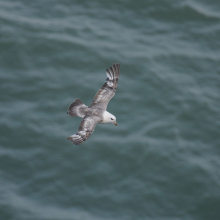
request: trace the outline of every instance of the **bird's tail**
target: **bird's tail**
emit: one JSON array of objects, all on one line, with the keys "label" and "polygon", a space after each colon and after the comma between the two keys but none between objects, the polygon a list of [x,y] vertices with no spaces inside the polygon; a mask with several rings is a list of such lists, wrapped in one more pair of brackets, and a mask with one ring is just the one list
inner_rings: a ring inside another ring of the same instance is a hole
[{"label": "bird's tail", "polygon": [[68,109],[67,114],[69,114],[69,116],[73,117],[77,116],[79,117],[83,117],[81,118],[85,117],[86,113],[86,112],[88,108],[80,99],[75,99],[74,102],[71,103]]}]

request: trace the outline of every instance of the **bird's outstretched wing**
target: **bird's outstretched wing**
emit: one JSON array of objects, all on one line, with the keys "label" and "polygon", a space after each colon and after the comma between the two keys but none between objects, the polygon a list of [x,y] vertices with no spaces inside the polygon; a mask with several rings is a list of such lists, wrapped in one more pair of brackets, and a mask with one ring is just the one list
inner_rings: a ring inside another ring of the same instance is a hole
[{"label": "bird's outstretched wing", "polygon": [[106,110],[107,108],[107,106],[110,100],[115,94],[118,83],[120,70],[120,64],[114,64],[113,66],[108,69],[106,69],[107,78],[105,83],[102,87],[96,94],[91,105],[88,107],[102,108],[100,109]]},{"label": "bird's outstretched wing", "polygon": [[100,118],[96,116],[85,116],[81,122],[77,133],[72,135],[71,136],[67,138],[69,140],[76,145],[79,145],[86,141],[94,131],[95,129],[96,124],[100,121]]}]

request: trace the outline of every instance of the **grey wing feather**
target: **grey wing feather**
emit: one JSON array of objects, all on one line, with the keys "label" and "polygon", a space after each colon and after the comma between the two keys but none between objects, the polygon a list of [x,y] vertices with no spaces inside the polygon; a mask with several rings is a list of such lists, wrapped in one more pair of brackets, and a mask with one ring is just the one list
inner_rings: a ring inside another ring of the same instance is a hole
[{"label": "grey wing feather", "polygon": [[107,78],[105,83],[102,87],[96,94],[91,105],[88,107],[93,107],[100,108],[106,111],[108,103],[115,94],[118,83],[120,70],[120,64],[114,64],[113,66],[108,69],[106,69]]},{"label": "grey wing feather", "polygon": [[100,118],[96,116],[85,116],[81,122],[77,133],[67,138],[69,140],[76,145],[79,145],[86,141],[94,131],[95,129],[96,124],[100,121]]}]

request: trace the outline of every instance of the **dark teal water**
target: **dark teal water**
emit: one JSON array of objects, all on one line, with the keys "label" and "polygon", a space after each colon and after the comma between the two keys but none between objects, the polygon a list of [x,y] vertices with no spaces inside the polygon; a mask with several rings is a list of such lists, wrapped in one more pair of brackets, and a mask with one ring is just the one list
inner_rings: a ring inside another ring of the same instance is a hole
[{"label": "dark teal water", "polygon": [[[29,219],[100,220],[104,219],[129,220],[149,219],[168,220],[220,220],[220,49],[220,2],[216,0],[166,1],[157,0],[153,1],[51,1],[47,0],[31,1],[24,0],[16,1],[0,0],[0,7],[0,143],[0,219],[11,219],[20,220]],[[118,128],[113,125],[97,125],[95,132],[83,145],[76,146],[65,139],[76,132],[81,119],[68,117],[66,111],[70,103],[76,98],[80,98],[88,106],[98,90],[106,80],[105,69],[117,62],[121,63],[121,70],[119,84],[116,94],[109,104],[108,111],[117,116]]]}]

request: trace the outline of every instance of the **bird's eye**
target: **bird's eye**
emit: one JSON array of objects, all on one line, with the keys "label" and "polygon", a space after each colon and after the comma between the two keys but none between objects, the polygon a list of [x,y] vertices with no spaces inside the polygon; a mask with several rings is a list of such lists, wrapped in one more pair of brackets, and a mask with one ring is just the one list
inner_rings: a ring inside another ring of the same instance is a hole
[{"label": "bird's eye", "polygon": [[113,118],[110,119],[113,120]]}]

